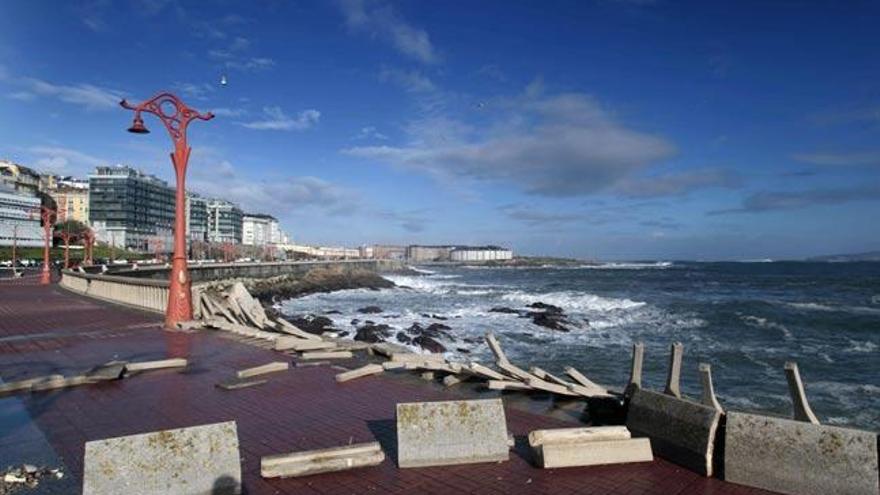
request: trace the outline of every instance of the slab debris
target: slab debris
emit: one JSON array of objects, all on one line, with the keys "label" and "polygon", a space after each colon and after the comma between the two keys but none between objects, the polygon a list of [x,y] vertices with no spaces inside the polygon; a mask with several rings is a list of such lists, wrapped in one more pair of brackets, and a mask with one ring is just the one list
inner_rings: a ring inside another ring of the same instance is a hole
[{"label": "slab debris", "polygon": [[289,369],[289,362],[272,362],[264,365],[248,368],[237,372],[238,379],[251,377],[280,371],[284,371]]},{"label": "slab debris", "polygon": [[384,366],[377,364],[369,364],[343,373],[337,374],[335,378],[337,382],[341,383],[358,378],[378,374],[384,372]]},{"label": "slab debris", "polygon": [[281,478],[305,476],[314,474],[340,471],[363,467],[379,465],[384,461],[385,455],[378,442],[372,442],[339,447],[267,456],[261,458],[261,476],[265,478]]}]

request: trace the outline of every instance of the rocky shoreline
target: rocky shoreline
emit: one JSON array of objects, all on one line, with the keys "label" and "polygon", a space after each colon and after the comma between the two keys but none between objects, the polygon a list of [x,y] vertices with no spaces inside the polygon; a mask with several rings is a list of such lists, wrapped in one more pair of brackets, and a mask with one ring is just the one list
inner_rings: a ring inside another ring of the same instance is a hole
[{"label": "rocky shoreline", "polygon": [[396,287],[393,282],[383,277],[378,273],[364,269],[344,269],[332,266],[312,269],[303,276],[291,275],[255,280],[248,284],[248,288],[252,295],[259,300],[265,306],[271,306],[283,300],[315,293],[326,293],[340,290],[359,289],[364,288],[372,290]]}]

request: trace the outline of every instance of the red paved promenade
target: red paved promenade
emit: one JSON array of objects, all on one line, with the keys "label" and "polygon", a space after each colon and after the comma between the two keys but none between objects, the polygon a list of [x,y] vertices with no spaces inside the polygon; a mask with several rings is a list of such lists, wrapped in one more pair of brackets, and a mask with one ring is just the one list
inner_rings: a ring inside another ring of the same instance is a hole
[{"label": "red paved promenade", "polygon": [[[396,402],[461,398],[473,393],[380,375],[337,385],[333,377],[339,371],[329,367],[306,367],[269,375],[269,384],[236,391],[220,391],[215,384],[232,376],[236,370],[288,356],[236,342],[207,331],[186,334],[165,332],[158,327],[161,316],[130,310],[72,295],[61,289],[0,281],[0,376],[5,381],[53,373],[77,374],[110,360],[145,360],[187,356],[191,364],[185,372],[164,370],[100,384],[0,398],[0,467],[27,462],[62,467],[67,475],[63,481],[41,487],[61,494],[79,491],[84,443],[89,440],[231,420],[236,420],[241,447],[244,494],[468,493],[491,494],[535,493],[658,494],[753,494],[765,492],[702,477],[660,459],[648,464],[543,470],[532,467],[524,436],[533,429],[576,425],[507,406],[508,429],[517,437],[517,446],[506,463],[401,470],[396,467],[394,413]],[[258,473],[260,456],[369,441],[380,440],[388,456],[382,466],[295,479],[263,480]]]}]

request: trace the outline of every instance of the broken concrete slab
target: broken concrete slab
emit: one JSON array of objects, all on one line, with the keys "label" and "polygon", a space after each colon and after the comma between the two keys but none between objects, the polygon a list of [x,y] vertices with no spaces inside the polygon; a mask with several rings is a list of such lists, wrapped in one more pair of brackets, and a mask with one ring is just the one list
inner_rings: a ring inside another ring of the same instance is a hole
[{"label": "broken concrete slab", "polygon": [[14,393],[27,391],[31,390],[32,386],[39,383],[50,381],[56,381],[64,379],[63,375],[55,375],[42,376],[26,379],[0,384],[0,396]]},{"label": "broken concrete slab", "polygon": [[261,329],[265,328],[270,323],[263,307],[249,292],[241,282],[237,282],[228,290],[229,297],[234,300],[247,318]]},{"label": "broken concrete slab", "polygon": [[286,350],[301,351],[331,349],[336,347],[336,343],[317,340],[310,340],[292,336],[290,337],[278,337],[275,342],[274,349],[279,351]]},{"label": "broken concrete slab", "polygon": [[705,476],[712,476],[712,458],[714,450],[715,438],[721,415],[720,411],[708,406],[669,395],[636,388],[629,403],[626,425],[633,433],[650,437],[654,451],[662,457]]},{"label": "broken concrete slab", "polygon": [[217,383],[216,386],[224,390],[236,390],[249,387],[256,386],[268,383],[268,379],[235,379],[233,380],[229,380],[225,382]]},{"label": "broken concrete slab", "polygon": [[536,458],[542,468],[557,468],[566,467],[585,466],[654,461],[649,438],[636,438],[634,439],[624,439],[596,441],[585,443],[546,443],[538,446],[535,450]]},{"label": "broken concrete slab", "polygon": [[536,430],[531,432],[528,437],[530,446],[535,447],[547,443],[581,443],[598,441],[631,439],[631,432],[624,426],[597,426],[595,427],[579,427]]},{"label": "broken concrete slab", "polygon": [[265,478],[285,477],[296,477],[329,472],[334,472],[363,467],[379,465],[384,461],[385,455],[378,442],[371,442],[340,447],[268,456],[261,458],[261,476]]},{"label": "broken concrete slab", "polygon": [[235,421],[226,422],[126,436],[86,442],[84,460],[83,495],[114,495],[122,493],[157,494],[236,494],[241,493],[241,471],[238,440]]},{"label": "broken concrete slab", "polygon": [[272,362],[264,365],[248,368],[237,372],[237,378],[247,378],[264,374],[288,370],[290,366],[288,362]]},{"label": "broken concrete slab", "polygon": [[509,459],[508,436],[504,409],[501,399],[405,403],[398,404],[396,413],[399,465],[402,468],[505,461]]},{"label": "broken concrete slab", "polygon": [[447,376],[443,378],[442,383],[443,381],[444,386],[449,387],[459,384],[462,380],[454,375],[447,375]]},{"label": "broken concrete slab", "polygon": [[788,494],[817,495],[840,493],[874,495],[878,494],[878,461],[877,434],[873,432],[823,425],[797,420],[734,412],[728,412],[725,435],[724,474],[726,481]]},{"label": "broken concrete slab", "polygon": [[378,364],[369,364],[343,373],[337,374],[335,378],[337,382],[341,383],[358,378],[382,373],[384,370],[383,366]]},{"label": "broken concrete slab", "polygon": [[320,336],[306,332],[280,317],[276,322],[275,328],[279,331],[285,333],[309,340],[315,340],[319,341],[322,340]]},{"label": "broken concrete slab", "polygon": [[493,380],[498,380],[503,381],[508,379],[507,377],[490,368],[486,367],[479,363],[475,362],[471,362],[466,368],[472,373],[479,376]]},{"label": "broken concrete slab", "polygon": [[487,388],[493,390],[506,390],[529,391],[534,391],[534,389],[528,385],[524,383],[515,381],[505,380],[489,380],[487,383]]},{"label": "broken concrete slab", "polygon": [[31,392],[44,391],[70,387],[75,386],[95,383],[96,380],[83,375],[66,377],[60,376],[53,376],[47,379],[34,383],[30,388]]},{"label": "broken concrete slab", "polygon": [[353,353],[349,351],[325,352],[315,351],[317,352],[306,352],[301,355],[301,358],[306,360],[321,359],[348,359],[353,358]]},{"label": "broken concrete slab", "polygon": [[126,364],[126,370],[129,372],[135,372],[169,368],[186,367],[188,363],[187,359],[183,358],[169,358],[171,359],[137,362],[130,362]]},{"label": "broken concrete slab", "polygon": [[112,361],[94,368],[85,374],[86,376],[91,379],[98,381],[104,381],[117,380],[123,378],[126,371],[127,371],[126,362],[118,361]]}]

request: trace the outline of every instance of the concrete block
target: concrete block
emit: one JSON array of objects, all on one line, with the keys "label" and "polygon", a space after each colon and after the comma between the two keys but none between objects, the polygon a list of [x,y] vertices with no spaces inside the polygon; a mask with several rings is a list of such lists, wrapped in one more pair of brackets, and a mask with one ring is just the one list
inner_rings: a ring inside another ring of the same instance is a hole
[{"label": "concrete block", "polygon": [[647,438],[636,438],[634,439],[625,439],[596,441],[585,443],[549,443],[538,446],[535,453],[541,467],[546,468],[553,468],[600,465],[637,462],[653,462],[653,455],[651,449],[651,441]]},{"label": "concrete block", "polygon": [[362,467],[379,465],[384,461],[385,455],[378,442],[372,442],[341,447],[284,454],[262,457],[261,462],[261,474],[263,478],[285,477],[296,477],[314,474],[340,471]]},{"label": "concrete block", "polygon": [[665,393],[681,399],[680,384],[680,375],[683,352],[683,345],[679,342],[671,344],[670,357],[670,361],[666,385],[664,392]]},{"label": "concrete block", "polygon": [[787,494],[810,495],[822,495],[834,493],[878,495],[878,463],[877,434],[873,432],[815,424],[803,421],[734,412],[728,412],[725,439],[724,474],[727,481]]},{"label": "concrete block", "polygon": [[549,443],[582,443],[598,441],[615,440],[622,440],[631,438],[631,432],[624,426],[599,426],[597,427],[580,427],[537,430],[530,432],[528,437],[530,446],[535,447]]},{"label": "concrete block", "polygon": [[496,380],[503,381],[508,379],[507,377],[499,373],[492,369],[482,365],[476,362],[471,362],[466,368],[472,373],[479,376],[492,380]]},{"label": "concrete block", "polygon": [[633,348],[631,364],[631,372],[628,384],[625,388],[625,396],[630,397],[635,390],[641,388],[641,380],[645,347],[643,342],[633,344]]},{"label": "concrete block", "polygon": [[159,369],[181,367],[186,367],[188,363],[187,359],[181,358],[173,358],[169,359],[153,361],[135,362],[127,363],[126,367],[126,371],[131,372],[135,372]]},{"label": "concrete block", "polygon": [[673,462],[706,476],[712,476],[712,460],[716,433],[721,416],[721,412],[709,406],[659,393],[636,388],[629,403],[626,425],[634,434],[650,437],[654,451],[660,456]]},{"label": "concrete block", "polygon": [[301,358],[305,360],[332,359],[349,359],[353,357],[353,353],[349,351],[326,352],[318,351],[313,352],[306,352],[301,355]]},{"label": "concrete block", "polygon": [[279,351],[286,350],[301,351],[316,350],[331,349],[336,347],[336,343],[317,340],[306,339],[290,336],[292,337],[278,337],[275,341],[274,349]]},{"label": "concrete block", "polygon": [[353,379],[373,375],[384,372],[384,368],[378,364],[369,364],[343,373],[337,374],[335,378],[337,382],[342,383]]},{"label": "concrete block", "polygon": [[289,369],[289,362],[272,362],[259,366],[245,369],[237,372],[237,377],[241,379],[279,371],[284,371]]},{"label": "concrete block", "polygon": [[525,383],[507,380],[489,380],[487,383],[487,387],[491,390],[506,390],[529,391],[534,391],[534,389]]},{"label": "concrete block", "polygon": [[509,450],[507,443],[508,437],[504,407],[500,399],[448,401],[397,404],[397,431],[399,466],[403,468],[503,461],[508,460]]},{"label": "concrete block", "polygon": [[126,493],[176,495],[241,494],[241,470],[239,456],[239,445],[235,422],[220,423],[91,441],[85,444],[83,487],[83,495],[113,495]]},{"label": "concrete block", "polygon": [[247,379],[243,380],[237,379],[233,379],[235,380],[230,380],[216,384],[217,387],[226,390],[236,390],[264,384],[269,381],[265,379]]}]

